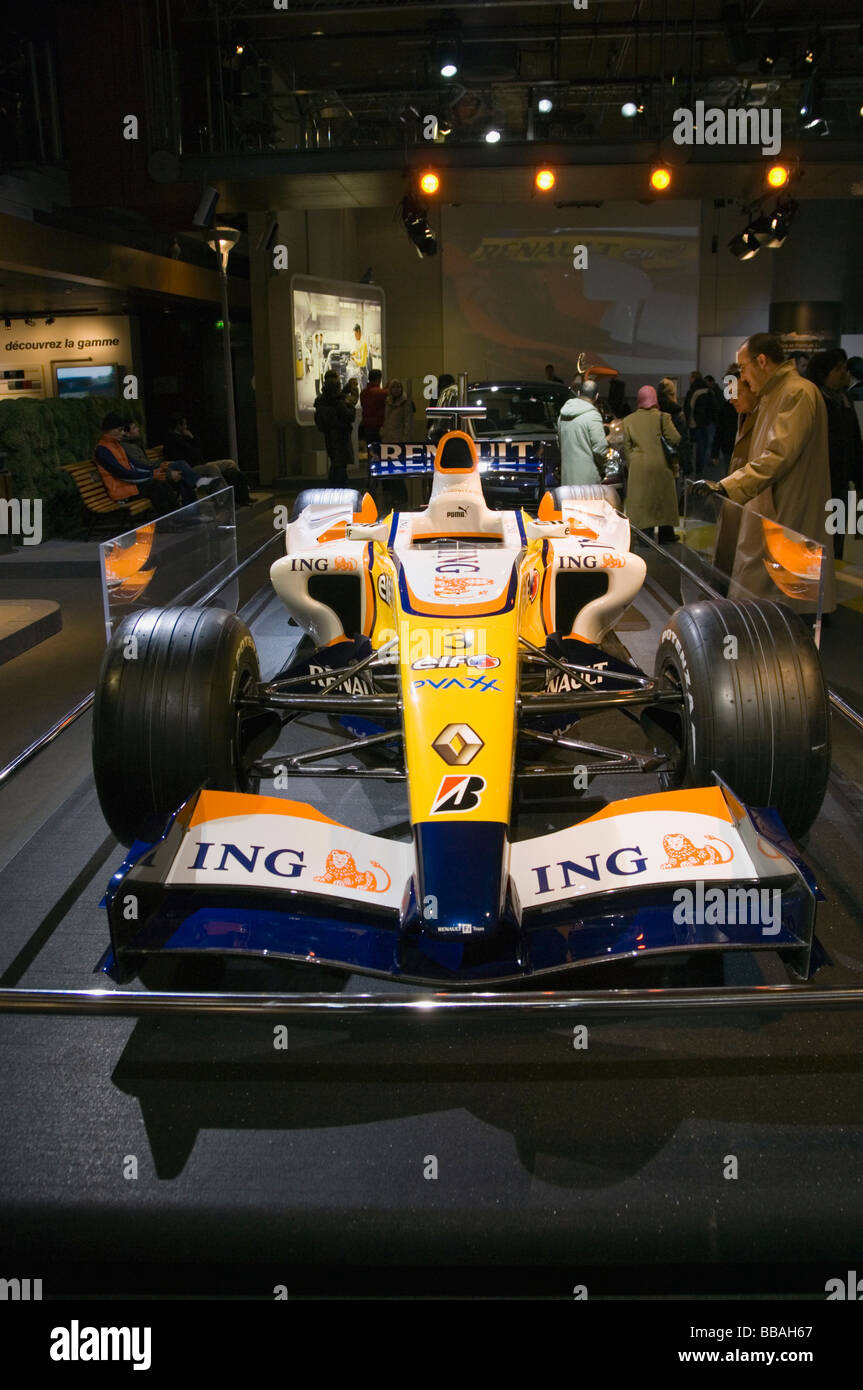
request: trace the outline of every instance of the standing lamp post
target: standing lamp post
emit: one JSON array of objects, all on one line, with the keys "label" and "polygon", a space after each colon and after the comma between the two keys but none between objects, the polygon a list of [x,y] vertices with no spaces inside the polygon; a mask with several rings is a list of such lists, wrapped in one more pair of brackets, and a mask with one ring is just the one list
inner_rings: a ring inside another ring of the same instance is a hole
[{"label": "standing lamp post", "polygon": [[218,254],[220,266],[220,280],[222,307],[224,364],[226,384],[229,454],[235,465],[239,467],[230,331],[230,323],[227,287],[227,268],[230,253],[240,237],[240,232],[236,229],[228,227],[215,227],[206,242]]}]

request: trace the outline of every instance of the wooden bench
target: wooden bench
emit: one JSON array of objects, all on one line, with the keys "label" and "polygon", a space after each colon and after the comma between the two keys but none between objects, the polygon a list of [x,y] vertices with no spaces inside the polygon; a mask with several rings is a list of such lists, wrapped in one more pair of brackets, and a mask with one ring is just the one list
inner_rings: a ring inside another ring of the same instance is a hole
[{"label": "wooden bench", "polygon": [[[152,505],[149,499],[144,497],[132,497],[119,501],[110,497],[93,459],[63,465],[63,471],[67,472],[75,483],[89,518],[88,539],[97,525],[102,521],[112,525],[116,522],[131,527],[134,521],[152,512]],[[163,451],[162,446],[145,451],[151,463],[158,464],[162,462]]]}]

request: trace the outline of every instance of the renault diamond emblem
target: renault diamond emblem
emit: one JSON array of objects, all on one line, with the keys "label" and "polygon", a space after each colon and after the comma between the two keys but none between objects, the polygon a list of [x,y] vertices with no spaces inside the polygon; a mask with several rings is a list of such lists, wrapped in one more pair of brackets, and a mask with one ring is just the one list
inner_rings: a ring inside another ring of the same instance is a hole
[{"label": "renault diamond emblem", "polygon": [[470,763],[484,745],[482,740],[469,725],[462,723],[454,723],[446,726],[433,742],[432,746],[445,763],[452,766],[464,766]]}]

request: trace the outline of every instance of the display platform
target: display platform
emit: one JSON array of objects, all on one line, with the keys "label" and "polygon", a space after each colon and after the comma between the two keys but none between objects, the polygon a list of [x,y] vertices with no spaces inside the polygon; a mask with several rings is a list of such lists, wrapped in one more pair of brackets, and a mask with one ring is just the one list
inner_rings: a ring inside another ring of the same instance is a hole
[{"label": "display platform", "polygon": [[[822,1297],[825,1280],[857,1258],[863,1211],[858,1174],[863,1128],[858,1013],[824,1008],[721,1013],[706,1003],[702,1011],[652,1016],[584,1010],[587,1047],[574,1047],[576,1019],[546,1011],[418,1019],[244,1016],[129,1018],[4,1015],[0,1022],[5,1077],[2,1222],[6,1264],[41,1276],[51,1294],[153,1293],[189,1297],[218,1293],[268,1298],[275,1283],[288,1283],[291,1297],[412,1292],[570,1295],[573,1283],[588,1282],[591,1298],[751,1292]],[[89,989],[108,982],[92,972],[108,941],[100,897],[121,852],[101,818],[88,766],[87,729],[78,724],[70,750],[48,749],[41,774],[57,808],[0,873],[3,913],[0,988]],[[818,908],[819,990],[858,988],[863,970],[856,826],[863,803],[863,746],[850,724],[834,718],[834,765],[824,809],[803,846],[826,897]],[[272,963],[237,962],[203,980],[177,960],[132,988],[271,994],[310,989],[308,978]],[[670,557],[648,548],[648,580],[621,636],[635,660],[646,664],[677,598],[662,581],[674,567]],[[320,783],[320,809],[369,830],[404,835],[408,809],[402,794]],[[267,675],[280,669],[300,633],[265,586],[244,607]],[[721,983],[742,989],[780,983],[783,968],[767,953],[755,963],[724,960]],[[316,992],[345,999],[392,997],[392,985],[324,973]],[[615,977],[618,991],[672,981],[630,970]],[[526,826],[553,828],[556,812],[542,805],[527,812]],[[294,727],[295,746],[320,741],[319,719]],[[582,985],[596,999],[607,993],[608,978],[598,971]],[[749,1180],[738,1186],[724,1176],[730,1154]],[[280,1023],[287,1027],[287,1047],[274,1046]]]},{"label": "display platform", "polygon": [[0,666],[34,647],[60,631],[62,627],[62,614],[59,604],[48,601],[20,600],[0,600]]}]

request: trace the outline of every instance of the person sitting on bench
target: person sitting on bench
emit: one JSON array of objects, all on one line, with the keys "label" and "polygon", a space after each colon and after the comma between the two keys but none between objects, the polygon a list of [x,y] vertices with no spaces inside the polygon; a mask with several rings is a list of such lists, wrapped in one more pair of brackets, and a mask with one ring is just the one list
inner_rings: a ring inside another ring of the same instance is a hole
[{"label": "person sitting on bench", "polygon": [[[101,424],[102,433],[94,449],[94,461],[109,496],[118,503],[139,496],[148,497],[158,517],[177,510],[179,503],[177,492],[165,478],[163,470],[156,470],[149,462],[144,467],[131,461],[121,443],[125,432],[125,421],[117,412],[108,412]],[[155,476],[159,471],[163,476]]]},{"label": "person sitting on bench", "polygon": [[[222,475],[215,464],[190,465],[185,459],[165,460],[156,470],[166,469],[175,482],[179,483],[181,495],[185,504],[198,500],[201,490],[210,489],[216,490],[223,485]],[[145,452],[138,422],[133,419],[126,422],[122,443],[124,450],[131,461],[142,469],[152,467]]]},{"label": "person sitting on bench", "polygon": [[164,441],[164,459],[169,460],[184,460],[196,470],[215,468],[234,491],[236,506],[242,507],[251,505],[249,484],[245,475],[230,458],[205,462],[201,445],[197,437],[191,433],[186,416],[178,413],[172,417],[172,426]]}]

